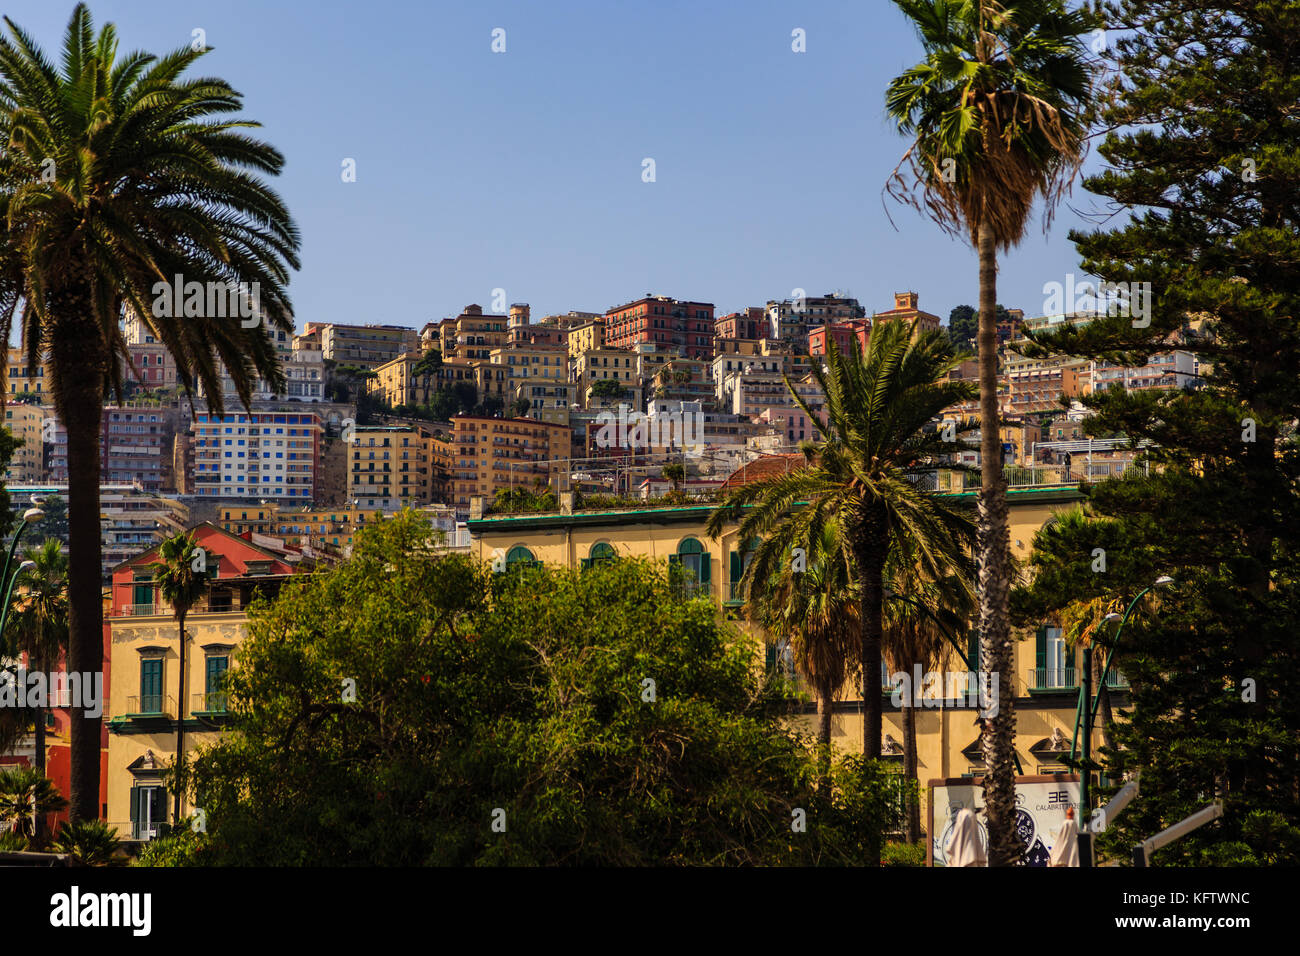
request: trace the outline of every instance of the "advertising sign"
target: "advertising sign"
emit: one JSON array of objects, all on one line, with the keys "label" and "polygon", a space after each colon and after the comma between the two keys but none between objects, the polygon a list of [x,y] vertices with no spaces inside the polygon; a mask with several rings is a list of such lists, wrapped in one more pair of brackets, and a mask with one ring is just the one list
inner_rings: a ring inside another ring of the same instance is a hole
[{"label": "advertising sign", "polygon": [[[1046,867],[1058,833],[1064,824],[1066,808],[1074,806],[1077,821],[1082,810],[1079,775],[1075,774],[1023,775],[1015,778],[1017,833],[1026,849],[1027,865]],[[927,866],[945,867],[954,822],[959,810],[971,808],[976,814],[986,854],[988,843],[982,783],[974,778],[933,779],[928,783],[930,815]]]}]

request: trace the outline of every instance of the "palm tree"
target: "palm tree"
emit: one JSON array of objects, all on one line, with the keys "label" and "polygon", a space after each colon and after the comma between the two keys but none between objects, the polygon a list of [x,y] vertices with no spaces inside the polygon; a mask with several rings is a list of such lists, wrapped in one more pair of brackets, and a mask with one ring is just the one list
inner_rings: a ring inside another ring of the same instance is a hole
[{"label": "palm tree", "polygon": [[158,559],[151,567],[160,596],[171,605],[178,626],[179,653],[178,705],[175,767],[178,774],[175,787],[174,824],[179,824],[184,762],[184,734],[186,659],[186,645],[185,620],[190,610],[205,591],[207,579],[205,572],[207,561],[218,559],[198,547],[194,534],[179,534],[166,540],[159,546]]},{"label": "palm tree", "polygon": [[[96,33],[87,6],[79,2],[67,26],[60,62],[53,63],[28,34],[6,17],[8,35],[0,38],[0,212],[7,233],[0,245],[0,325],[7,340],[17,315],[29,365],[46,364],[54,406],[68,434],[69,506],[70,670],[99,671],[102,653],[99,421],[106,391],[122,396],[128,359],[121,321],[128,311],[170,350],[187,395],[201,384],[212,412],[223,414],[221,370],[225,369],[245,407],[259,376],[279,391],[286,385],[270,332],[294,330],[286,287],[290,268],[298,268],[299,235],[284,204],[261,177],[281,171],[282,154],[246,132],[254,123],[232,117],[242,103],[240,94],[219,78],[181,76],[205,51],[185,47],[160,57],[137,51],[119,57],[116,30],[110,23]],[[101,719],[83,714],[72,721],[72,818],[98,816]],[[185,302],[170,307],[161,292],[175,282],[184,283]]]},{"label": "palm tree", "polygon": [[[766,553],[760,561],[757,555],[741,582],[746,598],[746,615],[773,635],[781,635],[790,641],[796,668],[809,679],[815,691],[818,717],[819,775],[823,787],[828,785],[830,775],[833,702],[852,672],[860,631],[860,604],[852,577],[852,562],[838,525],[834,520],[827,522],[816,539],[799,543],[804,553],[798,564],[789,552],[774,563]],[[771,577],[759,584],[756,576],[749,571],[772,568]],[[769,538],[757,549],[772,548]]]},{"label": "palm tree", "polygon": [[826,400],[823,414],[813,410],[785,378],[793,400],[809,418],[822,440],[804,444],[804,467],[745,484],[728,495],[710,517],[707,532],[716,539],[729,523],[738,521],[741,540],[766,539],[754,558],[755,580],[766,581],[774,570],[770,562],[802,541],[817,540],[828,522],[837,522],[852,560],[853,577],[859,586],[861,630],[858,657],[863,705],[863,754],[869,759],[879,759],[882,736],[881,668],[885,561],[892,546],[905,540],[927,573],[936,575],[960,561],[970,523],[951,506],[921,488],[915,479],[955,449],[932,424],[945,408],[971,399],[972,385],[946,378],[958,362],[946,337],[939,332],[915,333],[915,323],[885,322],[875,327],[864,354],[855,339],[846,353],[832,345],[824,369],[813,363],[812,374]]},{"label": "palm tree", "polygon": [[23,767],[0,772],[0,822],[6,823],[12,831],[21,835],[34,838],[38,830],[38,821],[48,815],[65,809],[68,805],[51,780],[33,768]]},{"label": "palm tree", "polygon": [[[927,576],[916,563],[907,558],[904,547],[891,554],[887,589],[884,652],[892,669],[907,674],[912,682],[911,693],[903,696],[901,703],[903,730],[904,774],[907,779],[918,779],[919,760],[918,755],[915,706],[922,689],[914,683],[914,666],[920,664],[922,672],[942,670],[959,635],[965,634],[976,605],[973,584],[973,562],[965,560],[956,568],[937,578]],[[914,843],[920,839],[920,805],[912,796],[907,803],[907,842]]]},{"label": "palm tree", "polygon": [[[27,550],[15,585],[20,591],[16,606],[9,620],[15,635],[14,645],[19,652],[27,655],[29,669],[45,673],[54,671],[67,644],[68,626],[67,560],[57,539],[48,539],[41,546]],[[35,708],[35,769],[43,775],[45,771],[45,724],[42,708]]]},{"label": "palm tree", "polygon": [[[964,231],[978,251],[980,316],[978,325],[982,480],[979,498],[979,580],[981,652],[991,671],[1010,674],[1011,648],[1008,602],[1011,579],[1008,517],[998,422],[996,334],[996,252],[1009,250],[1023,238],[1035,200],[1045,200],[1045,221],[1074,178],[1085,153],[1093,70],[1080,36],[1092,26],[1088,13],[1066,10],[1064,0],[1022,0],[1004,5],[994,0],[893,0],[917,27],[927,58],[889,83],[886,110],[913,142],[886,188],[897,198],[925,211],[950,233]],[[1002,683],[998,716],[986,724],[984,755],[990,774],[984,779],[992,865],[1013,865],[1021,851],[1014,831],[1013,694],[1010,681]]]}]

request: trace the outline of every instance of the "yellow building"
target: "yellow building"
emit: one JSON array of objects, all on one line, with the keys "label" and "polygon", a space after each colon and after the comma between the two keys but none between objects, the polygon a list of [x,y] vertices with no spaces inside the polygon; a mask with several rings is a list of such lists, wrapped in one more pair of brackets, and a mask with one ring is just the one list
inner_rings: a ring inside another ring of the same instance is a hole
[{"label": "yellow building", "polygon": [[[507,564],[534,561],[574,568],[619,555],[634,555],[678,563],[690,573],[696,589],[712,598],[721,613],[737,618],[741,603],[737,586],[746,562],[734,524],[715,541],[706,536],[705,526],[713,506],[657,507],[617,512],[574,512],[566,493],[560,513],[482,516],[483,501],[472,503],[469,524],[472,554],[484,561],[502,560]],[[1042,627],[1020,635],[1015,648],[1013,674],[999,676],[999,685],[1008,678],[1014,686],[1017,726],[1016,749],[1025,774],[1065,772],[1060,761],[1062,735],[1067,753],[1075,719],[1079,676],[1072,650],[1065,647],[1060,628],[1046,621]],[[978,685],[971,680],[968,667],[954,656],[943,675],[942,690],[927,695],[915,712],[918,738],[918,774],[923,790],[927,780],[981,774]],[[1056,512],[1078,506],[1082,496],[1075,487],[1059,486],[1009,490],[1011,538],[1016,557],[1026,558],[1035,532]],[[847,752],[861,752],[861,700],[857,688],[848,688],[834,704],[832,730],[834,743]],[[900,708],[892,702],[893,681],[882,673],[884,759],[901,763],[903,732]],[[769,667],[789,658],[781,646],[764,639]],[[809,702],[798,722],[807,733],[816,731],[815,703]],[[1107,684],[1120,696],[1127,685],[1117,674]],[[947,496],[974,507],[974,491]]]},{"label": "yellow building", "polygon": [[[246,610],[258,594],[272,596],[296,571],[309,569],[311,562],[295,554],[261,547],[205,522],[190,529],[207,555],[208,589],[186,618],[185,681],[181,692],[180,639],[172,608],[160,598],[150,565],[158,559],[155,547],[114,567],[105,623],[109,633],[109,698],[105,715],[109,738],[107,761],[107,822],[128,840],[145,841],[157,836],[160,823],[175,823],[174,799],[162,775],[175,761],[178,730],[183,730],[183,750],[191,758],[198,747],[215,742],[226,725],[227,704],[222,679],[246,633]],[[188,800],[181,800],[179,819],[184,820],[195,809]]]},{"label": "yellow building", "polygon": [[575,360],[585,352],[601,349],[604,343],[603,333],[604,325],[603,317],[571,327],[568,331],[567,342],[569,355],[571,359]]},{"label": "yellow building", "polygon": [[43,402],[49,393],[44,387],[46,381],[44,365],[33,366],[28,363],[26,351],[20,348],[9,348],[5,368],[6,376],[2,387],[9,398],[19,395],[28,394],[39,396]]},{"label": "yellow building", "polygon": [[429,503],[431,499],[432,465],[431,437],[416,426],[356,426],[353,432],[348,473],[348,499],[364,507],[392,511],[406,506]]},{"label": "yellow building", "polygon": [[269,501],[265,503],[251,506],[246,504],[220,508],[220,528],[237,536],[251,531],[260,534],[275,534],[276,518],[279,508],[277,502]]},{"label": "yellow building", "polygon": [[496,314],[484,314],[480,305],[473,304],[466,307],[463,313],[454,320],[445,320],[440,324],[441,348],[444,359],[455,357],[487,360],[492,349],[506,345],[509,339],[508,316]]},{"label": "yellow building", "polygon": [[46,420],[53,418],[53,411],[40,405],[10,404],[5,406],[5,424],[14,436],[23,442],[14,451],[9,469],[5,473],[6,482],[43,482],[46,477],[43,425]]}]

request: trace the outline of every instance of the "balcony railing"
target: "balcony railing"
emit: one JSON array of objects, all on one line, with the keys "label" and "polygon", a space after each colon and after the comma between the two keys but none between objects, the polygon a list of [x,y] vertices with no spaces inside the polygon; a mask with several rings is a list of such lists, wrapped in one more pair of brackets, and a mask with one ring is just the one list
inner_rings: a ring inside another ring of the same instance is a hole
[{"label": "balcony railing", "polygon": [[175,701],[173,696],[158,694],[127,696],[126,711],[126,717],[149,717],[170,716],[175,712]]},{"label": "balcony railing", "polygon": [[[1081,675],[1076,667],[1065,667],[1063,668],[1031,668],[1027,674],[1030,690],[1078,689]],[[1106,686],[1110,689],[1126,689],[1130,686],[1127,678],[1113,668],[1107,675]]]},{"label": "balcony railing", "polygon": [[210,693],[199,693],[193,694],[192,713],[196,714],[217,713],[226,713],[228,708],[228,694],[224,692],[214,692]]}]

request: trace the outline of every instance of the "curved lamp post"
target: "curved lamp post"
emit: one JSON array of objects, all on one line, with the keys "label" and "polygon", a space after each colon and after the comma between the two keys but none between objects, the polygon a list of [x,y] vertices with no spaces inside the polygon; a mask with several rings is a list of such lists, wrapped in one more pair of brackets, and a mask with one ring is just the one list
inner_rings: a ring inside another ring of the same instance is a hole
[{"label": "curved lamp post", "polygon": [[[28,525],[45,517],[45,512],[38,507],[31,507],[24,512],[21,523],[16,531],[5,561],[3,572],[0,572],[0,581],[7,582],[5,596],[3,605],[0,609],[0,636],[5,632],[10,605],[10,598],[17,573],[11,579],[9,573],[13,558],[22,536]],[[23,562],[19,570],[28,565],[34,566],[33,562]]]},{"label": "curved lamp post", "polygon": [[[1083,677],[1080,693],[1080,703],[1075,731],[1075,742],[1079,738],[1080,723],[1083,723],[1081,793],[1082,811],[1080,825],[1080,866],[1092,866],[1091,833],[1088,827],[1091,815],[1090,794],[1091,772],[1091,734],[1102,691],[1118,647],[1123,627],[1131,613],[1143,596],[1157,587],[1168,587],[1174,583],[1174,578],[1163,574],[1151,585],[1141,590],[1130,603],[1122,616],[1114,612],[1105,615],[1103,621],[1118,621],[1119,625],[1110,647],[1095,698],[1092,694],[1091,680],[1092,662],[1092,641],[1084,647]],[[1072,742],[1071,753],[1072,761],[1075,753],[1075,743]]]}]

